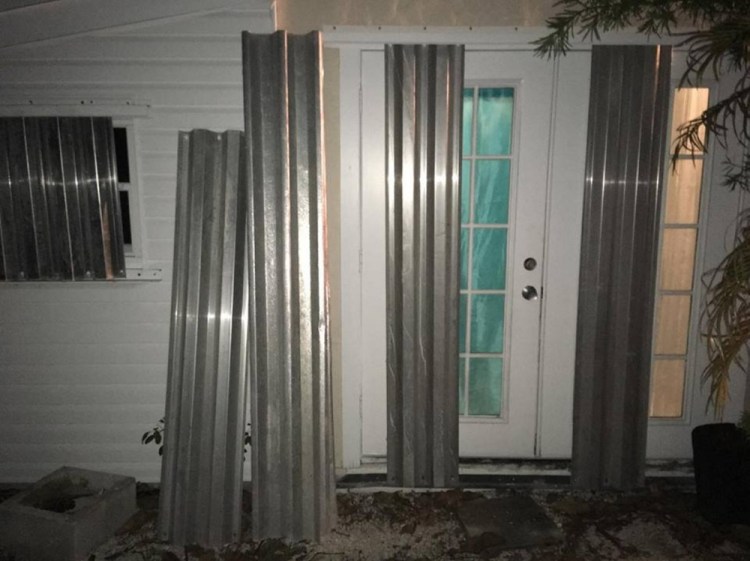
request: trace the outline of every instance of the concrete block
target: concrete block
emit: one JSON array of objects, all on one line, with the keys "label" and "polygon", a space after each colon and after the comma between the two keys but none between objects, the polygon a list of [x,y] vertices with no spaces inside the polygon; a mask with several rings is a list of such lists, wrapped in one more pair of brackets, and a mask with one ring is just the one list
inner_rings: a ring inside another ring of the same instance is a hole
[{"label": "concrete block", "polygon": [[116,530],[136,512],[136,495],[134,478],[70,467],[63,467],[41,479],[31,487],[0,504],[0,547],[15,557],[16,561],[80,561],[96,547],[113,535]]}]

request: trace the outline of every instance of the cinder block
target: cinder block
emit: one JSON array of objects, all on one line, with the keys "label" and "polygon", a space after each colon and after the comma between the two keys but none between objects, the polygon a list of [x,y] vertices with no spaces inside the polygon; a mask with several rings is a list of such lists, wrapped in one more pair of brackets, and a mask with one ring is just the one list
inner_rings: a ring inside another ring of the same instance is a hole
[{"label": "cinder block", "polygon": [[16,561],[80,561],[96,547],[110,537],[137,510],[134,478],[70,467],[63,467],[41,479],[31,487],[0,504],[0,547],[15,557]]}]

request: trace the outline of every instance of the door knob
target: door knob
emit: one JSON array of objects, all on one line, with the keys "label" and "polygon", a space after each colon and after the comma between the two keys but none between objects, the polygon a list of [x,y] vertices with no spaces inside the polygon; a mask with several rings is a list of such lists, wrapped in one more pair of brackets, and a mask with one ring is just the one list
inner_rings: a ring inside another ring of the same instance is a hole
[{"label": "door knob", "polygon": [[535,287],[530,285],[526,285],[522,290],[522,297],[527,300],[534,300],[538,299],[538,293]]}]

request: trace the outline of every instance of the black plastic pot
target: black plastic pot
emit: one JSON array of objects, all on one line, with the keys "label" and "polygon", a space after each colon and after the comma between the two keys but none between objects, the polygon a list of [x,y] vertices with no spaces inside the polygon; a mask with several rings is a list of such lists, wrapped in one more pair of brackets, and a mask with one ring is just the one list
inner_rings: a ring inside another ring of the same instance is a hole
[{"label": "black plastic pot", "polygon": [[695,476],[698,508],[702,516],[712,523],[719,524],[750,523],[750,442],[744,432],[735,425],[728,423],[701,425],[693,430],[692,437]]}]

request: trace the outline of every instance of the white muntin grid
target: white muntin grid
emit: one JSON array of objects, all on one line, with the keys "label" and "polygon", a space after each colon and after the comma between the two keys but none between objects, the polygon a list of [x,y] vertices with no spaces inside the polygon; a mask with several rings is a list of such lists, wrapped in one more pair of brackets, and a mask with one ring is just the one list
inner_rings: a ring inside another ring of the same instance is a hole
[{"label": "white muntin grid", "polygon": [[[465,230],[468,236],[466,263],[467,275],[467,287],[459,290],[466,303],[464,348],[459,350],[459,357],[463,362],[464,407],[458,414],[466,419],[477,420],[504,420],[506,416],[506,399],[508,356],[508,320],[509,314],[507,298],[508,271],[512,209],[512,200],[515,157],[517,110],[516,106],[517,88],[512,85],[500,83],[467,84],[464,88],[473,90],[473,98],[471,132],[471,146],[469,154],[462,154],[462,162],[469,162],[468,184],[461,187],[469,189],[468,203],[469,207],[469,222],[461,224],[462,235]],[[500,88],[512,89],[514,104],[511,122],[510,149],[508,154],[498,155],[477,155],[477,121],[479,89]],[[508,215],[506,223],[475,223],[475,181],[477,161],[502,161],[509,161],[509,170]],[[498,229],[506,231],[505,282],[505,289],[477,289],[473,287],[474,249],[474,229]],[[471,352],[472,296],[479,295],[497,295],[503,297],[503,317],[501,318],[503,326],[503,351],[498,353],[485,353]],[[500,381],[502,392],[500,402],[500,410],[498,415],[469,415],[470,397],[470,360],[474,358],[483,358],[500,359],[502,366]]]}]

